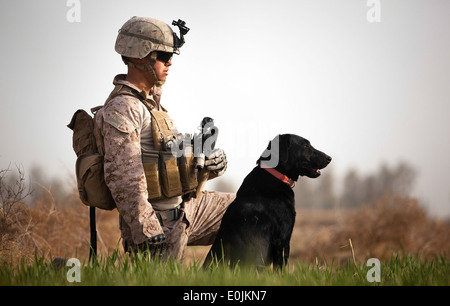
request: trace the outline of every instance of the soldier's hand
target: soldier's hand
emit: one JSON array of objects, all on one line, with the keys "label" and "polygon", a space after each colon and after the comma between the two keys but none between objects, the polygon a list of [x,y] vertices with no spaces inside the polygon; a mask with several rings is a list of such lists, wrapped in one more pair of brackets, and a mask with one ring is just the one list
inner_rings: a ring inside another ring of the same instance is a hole
[{"label": "soldier's hand", "polygon": [[152,258],[162,257],[165,250],[165,242],[166,238],[165,234],[160,234],[150,238],[145,242],[139,245],[139,250],[143,252],[149,252]]},{"label": "soldier's hand", "polygon": [[210,155],[206,157],[205,164],[206,169],[210,171],[215,171],[218,177],[219,176],[220,176],[226,171],[227,167],[227,160],[225,152],[221,149],[215,149]]}]

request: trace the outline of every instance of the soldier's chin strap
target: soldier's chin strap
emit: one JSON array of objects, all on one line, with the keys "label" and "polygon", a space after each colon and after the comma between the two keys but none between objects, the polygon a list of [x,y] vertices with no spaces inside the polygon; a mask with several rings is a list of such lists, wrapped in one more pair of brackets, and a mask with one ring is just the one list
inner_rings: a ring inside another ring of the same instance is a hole
[{"label": "soldier's chin strap", "polygon": [[138,64],[131,62],[133,61],[128,60],[123,57],[123,60],[126,65],[139,69],[143,71],[149,71],[155,81],[155,86],[160,87],[166,82],[163,80],[159,80],[156,74],[156,72],[154,66],[156,62],[157,54],[156,50],[152,52],[151,51],[150,56],[147,60],[147,61],[142,64]]}]

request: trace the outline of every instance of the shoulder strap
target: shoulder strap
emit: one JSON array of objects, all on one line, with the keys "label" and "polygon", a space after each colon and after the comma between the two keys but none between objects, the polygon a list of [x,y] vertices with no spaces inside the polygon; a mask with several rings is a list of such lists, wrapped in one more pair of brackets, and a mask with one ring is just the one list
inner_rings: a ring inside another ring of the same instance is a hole
[{"label": "shoulder strap", "polygon": [[145,100],[145,97],[144,97],[136,90],[130,87],[126,86],[122,84],[117,84],[114,89],[111,93],[108,98],[105,102],[104,105],[105,105],[111,100],[117,96],[122,95],[127,95],[132,96],[140,100],[141,101]]},{"label": "shoulder strap", "polygon": [[91,113],[94,114],[100,109],[107,105],[112,99],[120,95],[128,95],[136,98],[140,100],[147,108],[150,111],[155,107],[141,95],[141,93],[136,90],[132,88],[122,84],[117,84],[106,100],[103,105],[101,105],[91,108]]},{"label": "shoulder strap", "polygon": [[[132,96],[140,100],[146,107],[149,111],[150,112],[152,111],[158,106],[155,101],[147,100],[145,96],[140,92],[131,87],[121,84],[118,85],[117,84],[106,101],[104,105],[105,105],[111,100],[115,97],[119,95],[127,95]],[[161,105],[159,105],[164,112],[168,111]]]}]

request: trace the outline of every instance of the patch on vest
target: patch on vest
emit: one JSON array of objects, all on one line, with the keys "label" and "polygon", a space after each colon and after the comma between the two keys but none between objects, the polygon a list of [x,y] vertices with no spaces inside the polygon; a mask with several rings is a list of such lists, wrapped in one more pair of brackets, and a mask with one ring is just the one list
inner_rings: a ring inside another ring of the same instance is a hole
[{"label": "patch on vest", "polygon": [[176,128],[174,122],[171,118],[164,118],[166,124],[169,130],[176,130]]}]

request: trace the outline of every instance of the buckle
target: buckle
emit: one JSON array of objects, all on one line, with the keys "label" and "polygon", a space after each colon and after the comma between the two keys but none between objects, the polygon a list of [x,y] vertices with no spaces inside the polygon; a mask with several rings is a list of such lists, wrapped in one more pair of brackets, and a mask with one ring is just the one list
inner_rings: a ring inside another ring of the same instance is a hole
[{"label": "buckle", "polygon": [[288,182],[286,183],[292,188],[296,187],[295,186],[295,181],[289,178]]},{"label": "buckle", "polygon": [[180,211],[180,205],[179,205],[173,209],[169,210],[164,213],[166,213],[166,217],[167,221],[179,220],[177,219],[181,216]]},{"label": "buckle", "polygon": [[164,226],[162,218],[160,214],[161,213],[156,213],[157,218],[162,228],[162,226]]}]

